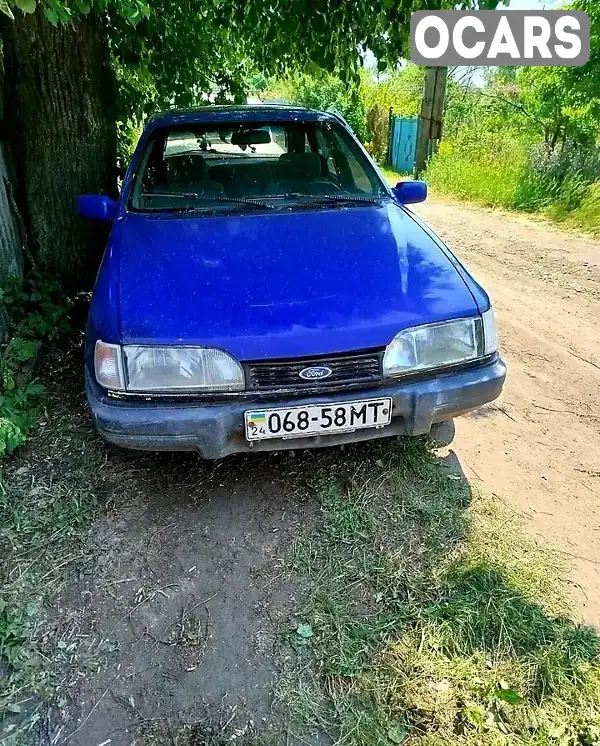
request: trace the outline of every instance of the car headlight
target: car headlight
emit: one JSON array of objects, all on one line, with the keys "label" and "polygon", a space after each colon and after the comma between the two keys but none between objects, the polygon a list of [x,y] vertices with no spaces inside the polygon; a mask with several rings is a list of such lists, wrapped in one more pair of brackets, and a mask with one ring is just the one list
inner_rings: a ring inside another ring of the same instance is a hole
[{"label": "car headlight", "polygon": [[491,308],[480,316],[424,325],[404,330],[395,337],[386,349],[383,362],[383,376],[394,376],[455,365],[477,359],[493,353],[497,348],[497,335],[493,309]]},{"label": "car headlight", "polygon": [[97,341],[95,351],[95,372],[98,383],[106,389],[134,392],[229,392],[243,390],[245,385],[243,369],[237,361],[224,351],[210,348],[139,346],[131,345],[118,346]]}]

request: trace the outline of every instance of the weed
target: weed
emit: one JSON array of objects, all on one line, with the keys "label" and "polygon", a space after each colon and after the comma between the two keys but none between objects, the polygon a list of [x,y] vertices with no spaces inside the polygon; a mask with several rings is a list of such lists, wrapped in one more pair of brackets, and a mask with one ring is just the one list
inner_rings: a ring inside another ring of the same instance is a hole
[{"label": "weed", "polygon": [[53,277],[33,273],[24,278],[7,278],[0,289],[0,301],[7,309],[10,319],[12,336],[21,338],[39,340],[53,340],[69,331],[69,312],[73,301],[66,295],[59,281]]},{"label": "weed", "polygon": [[598,231],[598,184],[596,184],[598,153],[596,149],[578,150],[573,146],[562,151],[547,151],[541,145],[534,146],[529,136],[508,130],[504,133],[480,131],[466,132],[442,141],[438,151],[429,162],[425,178],[436,191],[482,204],[544,214],[557,221],[565,221],[591,232]]},{"label": "weed", "polygon": [[567,618],[568,605],[560,589],[561,566],[553,555],[522,534],[515,517],[498,499],[474,494],[461,476],[433,456],[422,441],[370,446],[365,457],[331,473],[314,474],[309,485],[319,502],[322,516],[315,531],[297,539],[289,560],[294,577],[303,585],[307,602],[298,615],[312,634],[295,647],[299,654],[297,668],[286,675],[279,693],[304,725],[327,733],[337,745],[362,746],[377,744],[540,744],[568,746],[597,744],[600,725],[600,641],[594,630],[576,625]]},{"label": "weed", "polygon": [[77,398],[74,386],[79,386],[79,377],[73,370],[72,360],[60,367],[56,365],[60,356],[52,350],[45,361],[46,382],[52,393],[44,414],[53,427],[51,438],[46,428],[33,434],[37,458],[29,460],[18,455],[5,464],[0,478],[0,743],[10,745],[28,743],[34,738],[44,703],[58,688],[60,665],[78,655],[69,636],[72,628],[55,626],[56,603],[73,571],[84,571],[91,558],[85,549],[90,524],[104,507],[102,466],[103,454],[87,445],[80,427],[75,437],[69,424]]},{"label": "weed", "polygon": [[0,289],[0,303],[4,304],[9,316],[12,337],[0,356],[0,457],[8,455],[25,442],[28,433],[39,417],[44,402],[44,387],[38,382],[32,379],[34,364],[44,341],[53,340],[68,330],[68,310],[71,302],[63,296],[60,285],[57,281],[34,274],[24,278],[9,278]]}]

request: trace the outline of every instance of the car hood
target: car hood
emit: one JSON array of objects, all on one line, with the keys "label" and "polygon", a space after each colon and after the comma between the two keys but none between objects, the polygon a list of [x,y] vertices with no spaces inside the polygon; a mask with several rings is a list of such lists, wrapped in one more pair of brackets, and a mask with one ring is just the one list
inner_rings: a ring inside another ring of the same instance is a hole
[{"label": "car hood", "polygon": [[453,258],[404,210],[391,202],[366,206],[264,214],[242,214],[212,217],[154,216],[130,213],[119,219],[119,315],[123,343],[168,343],[213,346],[226,350],[241,360],[299,357],[384,347],[400,330],[414,325],[475,314],[479,309]]}]

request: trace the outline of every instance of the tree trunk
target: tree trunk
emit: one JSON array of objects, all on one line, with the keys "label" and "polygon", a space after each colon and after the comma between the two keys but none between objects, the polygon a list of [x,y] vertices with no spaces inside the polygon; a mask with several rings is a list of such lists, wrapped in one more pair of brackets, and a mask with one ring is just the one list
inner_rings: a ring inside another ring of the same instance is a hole
[{"label": "tree trunk", "polygon": [[114,117],[114,78],[110,65],[108,42],[102,18],[93,13],[71,24],[54,26],[45,19],[39,3],[37,12],[4,23],[5,93],[6,133],[12,148],[17,174],[16,193],[29,235],[33,255],[39,268],[59,275],[71,288],[88,288],[93,280],[106,238],[107,231],[78,217],[75,211],[75,197],[82,193],[107,193],[114,196],[116,191],[116,129]]}]

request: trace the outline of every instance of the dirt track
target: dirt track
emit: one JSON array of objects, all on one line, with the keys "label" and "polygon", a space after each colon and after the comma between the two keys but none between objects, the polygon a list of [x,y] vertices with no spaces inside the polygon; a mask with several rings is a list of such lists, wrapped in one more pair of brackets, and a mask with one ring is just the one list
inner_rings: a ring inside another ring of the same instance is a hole
[{"label": "dirt track", "polygon": [[502,352],[509,366],[509,379],[501,400],[457,422],[457,436],[452,446],[471,482],[479,481],[530,518],[531,529],[558,550],[568,553],[575,565],[570,578],[583,619],[600,625],[600,243],[559,231],[555,227],[518,216],[461,205],[430,201],[417,210],[429,222],[489,291],[494,302],[500,331]]}]

